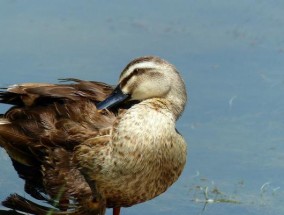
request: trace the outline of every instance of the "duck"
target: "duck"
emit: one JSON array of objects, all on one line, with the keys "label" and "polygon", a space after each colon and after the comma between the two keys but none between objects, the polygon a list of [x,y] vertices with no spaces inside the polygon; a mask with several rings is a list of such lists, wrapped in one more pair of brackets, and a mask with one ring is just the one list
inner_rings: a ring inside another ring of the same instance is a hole
[{"label": "duck", "polygon": [[175,66],[158,56],[143,56],[133,60],[123,69],[116,86],[109,85],[101,82],[80,80],[72,78],[62,79],[57,84],[41,83],[31,83],[15,84],[0,91],[0,103],[11,105],[10,109],[0,116],[0,146],[6,150],[19,177],[25,181],[24,191],[35,199],[43,201],[51,206],[46,206],[26,198],[16,193],[12,194],[2,201],[3,206],[22,212],[41,215],[46,214],[65,215],[104,215],[107,208],[113,208],[113,215],[120,215],[122,207],[129,207],[152,199],[165,192],[180,176],[186,163],[187,149],[186,141],[176,128],[176,122],[184,111],[187,100],[187,94],[184,81]]}]

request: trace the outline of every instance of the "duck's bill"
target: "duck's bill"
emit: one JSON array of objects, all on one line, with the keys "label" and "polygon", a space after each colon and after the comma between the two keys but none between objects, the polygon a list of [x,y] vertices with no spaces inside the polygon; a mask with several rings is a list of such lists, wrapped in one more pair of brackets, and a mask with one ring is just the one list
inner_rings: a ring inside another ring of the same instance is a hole
[{"label": "duck's bill", "polygon": [[126,100],[129,96],[128,94],[124,94],[120,88],[119,84],[110,95],[104,100],[100,102],[96,105],[98,110],[107,109],[105,108],[110,108]]}]

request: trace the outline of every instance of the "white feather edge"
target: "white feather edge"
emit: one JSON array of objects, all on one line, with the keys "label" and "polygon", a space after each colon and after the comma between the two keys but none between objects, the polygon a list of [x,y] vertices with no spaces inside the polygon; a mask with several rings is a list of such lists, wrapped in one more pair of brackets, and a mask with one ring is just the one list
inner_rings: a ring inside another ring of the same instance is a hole
[{"label": "white feather edge", "polygon": [[3,118],[1,119],[0,120],[0,125],[10,124],[11,122],[8,120]]}]

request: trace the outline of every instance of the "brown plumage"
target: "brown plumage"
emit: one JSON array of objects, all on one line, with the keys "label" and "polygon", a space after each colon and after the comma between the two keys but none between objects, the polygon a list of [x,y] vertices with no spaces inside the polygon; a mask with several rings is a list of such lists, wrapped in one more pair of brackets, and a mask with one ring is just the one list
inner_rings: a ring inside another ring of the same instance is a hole
[{"label": "brown plumage", "polygon": [[[115,208],[114,214],[119,214],[119,208],[143,202],[156,196],[165,191],[180,175],[185,163],[186,149],[184,139],[175,131],[175,122],[183,110],[186,100],[186,94],[184,84],[176,70],[171,64],[159,58],[150,56],[136,59],[126,66],[120,77],[119,85],[115,88],[103,83],[69,79],[62,80],[73,83],[51,84],[30,83],[26,84],[14,85],[0,92],[0,102],[13,105],[0,119],[0,144],[8,153],[19,176],[25,180],[25,191],[33,197],[37,199],[46,201],[55,207],[52,214],[104,214],[106,206]],[[14,193],[2,203],[4,206],[25,212],[36,214],[45,214],[52,209],[34,203]]]},{"label": "brown plumage", "polygon": [[[106,96],[112,92],[112,87],[101,83],[84,81],[72,79],[76,83],[70,84],[55,85],[41,84],[28,84],[16,85],[8,89],[0,94],[1,102],[15,105],[4,115],[2,119],[8,122],[0,125],[0,145],[5,148],[12,159],[15,168],[18,172],[19,176],[25,180],[25,191],[38,199],[46,200],[53,204],[57,204],[58,209],[64,209],[80,206],[75,210],[74,214],[88,214],[92,212],[92,208],[88,204],[93,201],[91,190],[85,180],[72,160],[72,154],[75,146],[86,140],[91,136],[97,136],[101,129],[111,126],[115,118],[114,112],[104,111],[98,112],[95,105],[98,101],[102,101]],[[16,195],[11,195],[2,205],[13,208],[17,208],[22,205],[28,207],[23,211],[37,214],[45,214],[50,209],[46,208],[37,207],[23,198]],[[76,201],[75,205],[69,205],[73,197]],[[47,193],[48,197],[42,195]],[[91,211],[84,211],[88,209]]]}]

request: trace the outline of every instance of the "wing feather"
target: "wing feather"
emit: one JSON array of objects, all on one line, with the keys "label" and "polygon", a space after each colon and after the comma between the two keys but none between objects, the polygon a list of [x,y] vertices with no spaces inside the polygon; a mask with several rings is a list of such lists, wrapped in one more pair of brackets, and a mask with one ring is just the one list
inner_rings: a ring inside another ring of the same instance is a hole
[{"label": "wing feather", "polygon": [[[103,214],[104,209],[99,205],[94,204],[94,197],[100,202],[100,196],[94,196],[94,190],[91,189],[80,171],[77,167],[78,163],[73,159],[74,153],[74,148],[79,146],[86,141],[103,133],[107,133],[114,122],[116,118],[115,113],[110,111],[97,111],[96,107],[96,103],[103,100],[110,94],[113,89],[111,86],[98,82],[83,81],[78,79],[64,79],[62,84],[29,83],[14,85],[0,92],[0,103],[4,103],[14,105],[5,114],[0,116],[0,146],[6,149],[13,162],[14,167],[17,171],[20,177],[25,180],[25,191],[37,199],[44,199],[52,204],[56,202],[56,207],[60,212],[76,206],[80,209],[73,213],[76,214],[94,214]],[[17,207],[27,212],[36,212],[39,214],[45,214],[48,209],[32,203],[25,199],[17,195],[11,195],[3,204],[9,207]],[[57,214],[73,214],[66,212]]]}]

